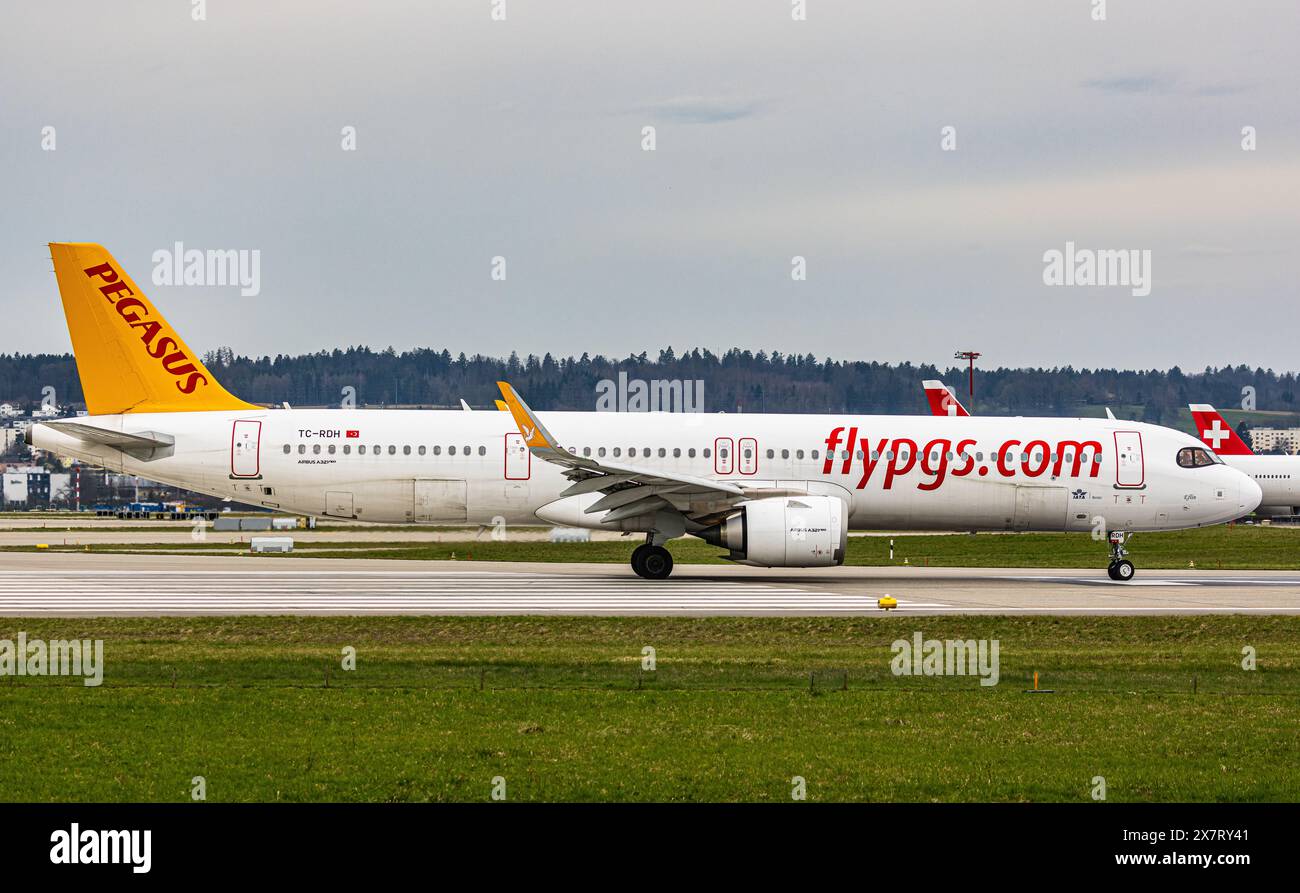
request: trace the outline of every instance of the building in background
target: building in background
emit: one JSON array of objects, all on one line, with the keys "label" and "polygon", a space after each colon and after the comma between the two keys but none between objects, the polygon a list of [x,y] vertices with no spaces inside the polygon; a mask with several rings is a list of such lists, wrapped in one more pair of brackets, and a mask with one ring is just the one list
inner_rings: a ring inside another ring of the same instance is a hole
[{"label": "building in background", "polygon": [[4,470],[2,491],[5,508],[21,510],[33,507],[48,507],[50,500],[51,473],[43,467],[32,465],[25,466],[9,466]]},{"label": "building in background", "polygon": [[1295,454],[1300,453],[1300,428],[1262,428],[1258,427],[1250,429],[1250,440],[1252,449],[1257,453],[1282,453]]}]

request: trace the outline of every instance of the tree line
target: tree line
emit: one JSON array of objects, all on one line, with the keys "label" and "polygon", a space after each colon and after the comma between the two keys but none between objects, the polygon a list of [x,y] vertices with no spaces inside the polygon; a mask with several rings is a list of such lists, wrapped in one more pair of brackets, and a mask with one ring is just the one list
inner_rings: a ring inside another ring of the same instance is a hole
[{"label": "tree line", "polygon": [[[501,358],[431,349],[399,351],[355,347],[298,355],[246,357],[224,347],[206,354],[203,361],[229,391],[252,402],[301,406],[396,406],[457,407],[461,399],[478,408],[491,408],[498,394],[495,381],[508,379],[536,409],[594,410],[603,381],[617,382],[623,372],[629,381],[702,381],[705,411],[824,413],[923,413],[929,410],[919,383],[928,378],[942,378],[967,403],[967,368],[820,359],[815,355],[733,349],[720,353],[698,348],[676,354],[671,347],[652,357],[646,353],[619,358],[587,354],[558,358],[551,355]],[[1264,411],[1296,412],[1297,375],[1238,365],[1200,371],[1091,369],[1070,367],[976,369],[974,412],[987,415],[1071,415],[1086,407],[1108,406],[1131,417],[1161,424],[1190,403],[1208,402],[1224,409],[1257,408]],[[60,405],[77,406],[83,399],[73,357],[69,354],[0,354],[0,400],[29,408],[40,403],[44,387],[51,386]]]}]

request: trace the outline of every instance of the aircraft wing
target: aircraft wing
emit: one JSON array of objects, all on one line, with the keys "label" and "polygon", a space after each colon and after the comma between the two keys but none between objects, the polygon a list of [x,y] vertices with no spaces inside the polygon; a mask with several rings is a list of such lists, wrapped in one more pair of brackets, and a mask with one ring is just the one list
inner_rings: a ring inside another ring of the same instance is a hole
[{"label": "aircraft wing", "polygon": [[686,514],[696,515],[720,511],[736,501],[778,495],[775,491],[741,487],[735,483],[605,461],[579,455],[561,446],[508,382],[497,382],[506,403],[531,453],[540,459],[566,468],[565,476],[575,482],[561,493],[561,497],[600,493],[604,495],[585,509],[585,513],[608,512],[601,520],[611,522],[671,506]]}]

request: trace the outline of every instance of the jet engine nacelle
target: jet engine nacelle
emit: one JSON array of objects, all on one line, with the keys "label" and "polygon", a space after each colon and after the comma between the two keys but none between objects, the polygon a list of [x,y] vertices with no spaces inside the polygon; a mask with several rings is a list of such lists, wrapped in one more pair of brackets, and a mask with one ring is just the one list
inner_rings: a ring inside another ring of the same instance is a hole
[{"label": "jet engine nacelle", "polygon": [[844,563],[847,540],[846,508],[843,499],[827,496],[799,496],[795,497],[776,497],[740,503],[736,511],[720,523],[694,534],[712,544],[730,550],[729,558],[739,563],[765,567],[817,567],[838,566]]}]

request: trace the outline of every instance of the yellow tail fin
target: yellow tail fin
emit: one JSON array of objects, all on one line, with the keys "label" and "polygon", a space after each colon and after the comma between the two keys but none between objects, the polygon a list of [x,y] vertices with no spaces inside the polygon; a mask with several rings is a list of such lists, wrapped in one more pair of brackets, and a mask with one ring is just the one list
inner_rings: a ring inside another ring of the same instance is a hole
[{"label": "yellow tail fin", "polygon": [[233,396],[222,387],[104,247],[91,243],[50,243],[50,249],[88,411],[92,415],[140,412],[165,412],[231,410],[258,408]]}]

